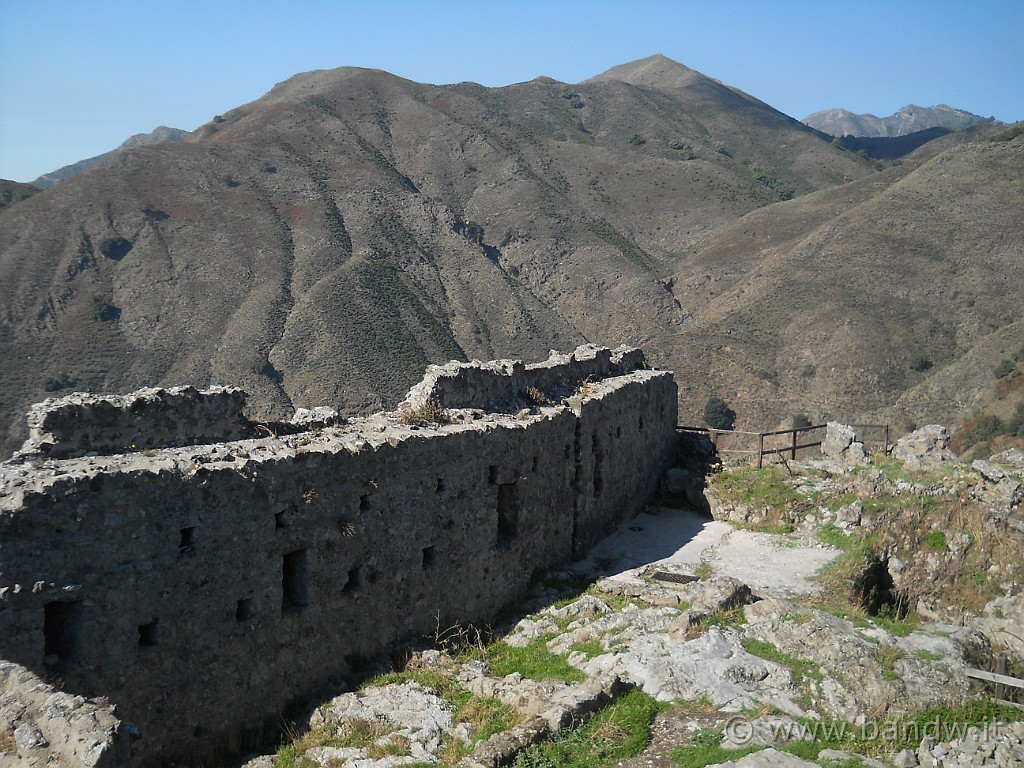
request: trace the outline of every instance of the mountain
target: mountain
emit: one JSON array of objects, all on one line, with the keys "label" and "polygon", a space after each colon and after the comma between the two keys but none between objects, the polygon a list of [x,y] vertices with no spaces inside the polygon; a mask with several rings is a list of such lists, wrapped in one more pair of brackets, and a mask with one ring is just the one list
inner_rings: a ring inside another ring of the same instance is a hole
[{"label": "mountain", "polygon": [[1020,320],[1019,297],[1024,294],[1018,203],[1024,198],[1024,140],[982,140],[931,154],[919,151],[874,176],[754,211],[719,229],[679,262],[679,271],[672,279],[678,294],[705,290],[705,306],[691,304],[695,320],[665,356],[688,362],[675,368],[683,386],[696,393],[724,392],[739,413],[755,414],[755,425],[783,424],[805,414],[814,422],[840,414],[871,422],[887,421],[902,427],[934,422],[956,424],[977,408],[989,408],[999,382],[998,363],[1024,349],[1024,322]]},{"label": "mountain", "polygon": [[909,103],[888,117],[880,118],[871,114],[856,114],[841,108],[835,108],[816,112],[804,118],[803,123],[832,136],[877,137],[898,137],[933,128],[942,128],[953,131],[960,130],[979,124],[996,122],[993,116],[987,118],[943,104],[924,108]]},{"label": "mountain", "polygon": [[116,149],[98,156],[82,160],[39,177],[32,184],[40,188],[49,188],[60,182],[73,177],[96,165],[114,152],[133,147],[169,141],[183,141],[191,134],[187,131],[160,125],[150,133],[135,134],[127,139]]},{"label": "mountain", "polygon": [[[235,383],[249,391],[253,418],[274,418],[298,406],[333,405],[350,414],[393,405],[430,362],[508,357],[539,358],[582,342],[641,344],[658,367],[674,369],[681,383],[681,418],[697,422],[709,394],[723,395],[738,410],[740,427],[767,428],[802,413],[856,420],[917,414],[902,397],[913,388],[938,420],[960,413],[918,387],[979,349],[977,337],[1013,333],[1010,306],[1020,291],[1021,140],[929,143],[892,165],[868,159],[752,97],[662,57],[651,57],[573,85],[545,78],[500,88],[422,85],[376,70],[346,68],[297,74],[252,103],[227,111],[183,140],[119,150],[94,169],[0,212],[0,406],[8,449],[22,440],[24,408],[43,397],[76,389],[119,393],[148,385]],[[915,353],[931,355],[930,371],[909,371],[906,361]]]},{"label": "mountain", "polygon": [[8,207],[28,198],[42,190],[38,187],[32,184],[23,183],[4,179],[0,179],[0,211]]}]

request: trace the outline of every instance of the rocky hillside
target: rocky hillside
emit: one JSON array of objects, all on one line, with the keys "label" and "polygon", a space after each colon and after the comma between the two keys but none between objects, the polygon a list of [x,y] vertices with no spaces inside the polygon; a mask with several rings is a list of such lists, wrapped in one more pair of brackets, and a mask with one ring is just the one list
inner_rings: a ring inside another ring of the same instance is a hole
[{"label": "rocky hillside", "polygon": [[[121,150],[85,173],[0,213],[0,349],[8,362],[0,375],[0,418],[8,451],[23,438],[22,414],[31,402],[70,389],[121,393],[149,385],[232,383],[249,390],[256,417],[277,417],[299,406],[332,405],[349,414],[392,405],[428,364],[455,358],[538,357],[582,342],[643,345],[657,366],[674,369],[682,383],[681,418],[697,422],[707,396],[718,393],[737,409],[740,427],[766,428],[798,415],[955,421],[989,396],[989,369],[1014,344],[1024,343],[1013,297],[1021,295],[1018,201],[1022,198],[1021,139],[926,145],[891,166],[850,151],[756,99],[658,55],[572,85],[543,78],[502,88],[421,85],[378,71],[347,68],[305,73],[280,84],[258,101],[223,113],[186,140]],[[966,387],[955,401],[936,391],[954,370]]]},{"label": "rocky hillside", "polygon": [[993,117],[986,118],[942,104],[931,107],[921,107],[909,103],[889,116],[881,118],[871,114],[856,114],[841,108],[834,108],[816,112],[804,118],[803,123],[832,136],[877,137],[898,137],[933,128],[943,128],[949,130],[961,130],[978,124],[995,122]]},{"label": "rocky hillside", "polygon": [[4,179],[0,179],[0,211],[23,200],[27,199],[33,195],[38,193],[41,189],[33,185]]}]

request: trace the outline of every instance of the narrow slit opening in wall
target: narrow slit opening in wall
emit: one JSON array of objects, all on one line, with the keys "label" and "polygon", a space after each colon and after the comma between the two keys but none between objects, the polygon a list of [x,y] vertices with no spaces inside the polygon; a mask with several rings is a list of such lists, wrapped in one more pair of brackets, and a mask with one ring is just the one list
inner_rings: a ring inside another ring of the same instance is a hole
[{"label": "narrow slit opening in wall", "polygon": [[252,620],[255,616],[255,608],[251,598],[242,598],[237,601],[236,606],[236,621],[241,622],[246,622]]},{"label": "narrow slit opening in wall", "polygon": [[488,484],[497,484],[497,479],[498,469],[497,465],[490,465],[488,469]]},{"label": "narrow slit opening in wall", "polygon": [[444,478],[437,478],[436,489],[436,493],[440,494],[445,492],[446,488]]},{"label": "narrow slit opening in wall", "polygon": [[307,550],[301,549],[284,555],[282,559],[282,612],[289,612],[303,609],[308,603],[308,583]]},{"label": "narrow slit opening in wall", "polygon": [[79,659],[81,647],[82,617],[83,607],[80,601],[56,601],[44,604],[44,662],[49,666],[62,666]]},{"label": "narrow slit opening in wall", "polygon": [[434,567],[435,561],[435,546],[424,547],[422,551],[422,567],[424,571],[429,571]]},{"label": "narrow slit opening in wall", "polygon": [[358,591],[361,586],[361,570],[359,566],[355,566],[347,572],[347,579],[341,591],[346,594],[350,594]]},{"label": "narrow slit opening in wall", "polygon": [[370,494],[364,494],[360,496],[359,507],[359,512],[365,512],[369,511],[370,507]]},{"label": "narrow slit opening in wall", "polygon": [[197,526],[191,526],[180,529],[179,554],[184,555],[194,552],[195,548]]},{"label": "narrow slit opening in wall", "polygon": [[496,545],[498,549],[509,549],[517,534],[519,510],[518,490],[515,483],[498,484],[497,505],[497,540]]},{"label": "narrow slit opening in wall", "polygon": [[537,473],[539,466],[539,456],[534,455],[532,460],[531,473]]},{"label": "narrow slit opening in wall", "polygon": [[643,416],[639,416],[638,421],[638,430],[639,432],[643,432],[644,428],[644,421]]},{"label": "narrow slit opening in wall", "polygon": [[603,489],[603,479],[602,472],[603,454],[598,436],[594,435],[592,439],[593,471],[593,492],[595,497],[600,496]]},{"label": "narrow slit opening in wall", "polygon": [[159,619],[152,619],[154,620],[138,626],[138,647],[143,651],[154,648],[158,643],[158,629]]}]

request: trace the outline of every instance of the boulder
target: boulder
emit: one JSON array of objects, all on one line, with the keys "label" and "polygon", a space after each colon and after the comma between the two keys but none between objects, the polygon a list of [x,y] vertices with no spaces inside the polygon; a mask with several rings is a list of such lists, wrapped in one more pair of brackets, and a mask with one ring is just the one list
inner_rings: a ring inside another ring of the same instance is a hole
[{"label": "boulder", "polygon": [[935,469],[945,464],[958,461],[958,457],[948,447],[948,431],[943,425],[928,425],[901,437],[889,455],[903,463],[908,469],[923,470]]},{"label": "boulder", "polygon": [[826,428],[826,434],[821,446],[821,452],[828,458],[841,463],[861,464],[866,462],[868,458],[863,442],[858,441],[853,427],[835,422],[828,422]]}]

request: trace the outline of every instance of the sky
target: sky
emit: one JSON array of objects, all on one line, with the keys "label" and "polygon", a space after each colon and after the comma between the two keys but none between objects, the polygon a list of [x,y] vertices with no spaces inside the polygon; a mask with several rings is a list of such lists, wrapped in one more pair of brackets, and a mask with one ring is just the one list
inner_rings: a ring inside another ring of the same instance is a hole
[{"label": "sky", "polygon": [[274,85],[299,72],[345,66],[379,68],[418,82],[439,84],[469,81],[498,87],[544,75],[573,84],[617,65],[659,53],[750,94],[797,119],[832,106],[885,117],[910,102],[924,107],[942,103],[1007,122],[1024,119],[1024,2],[1020,0],[899,0],[844,2],[689,0],[564,0],[437,2],[291,0],[287,2],[216,0],[163,2],[107,0],[0,0],[0,177],[26,182],[63,166],[113,149],[130,136],[163,125],[190,130],[241,104],[257,99]]}]

